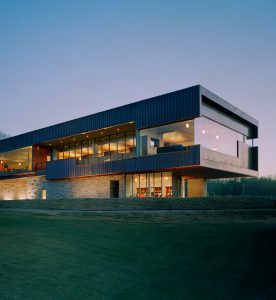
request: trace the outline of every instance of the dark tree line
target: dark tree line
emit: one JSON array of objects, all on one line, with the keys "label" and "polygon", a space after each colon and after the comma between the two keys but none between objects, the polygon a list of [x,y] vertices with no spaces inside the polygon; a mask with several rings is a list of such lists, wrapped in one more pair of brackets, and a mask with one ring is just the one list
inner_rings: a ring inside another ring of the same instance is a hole
[{"label": "dark tree line", "polygon": [[0,130],[0,141],[1,139],[5,139],[6,138],[10,136],[6,134]]},{"label": "dark tree line", "polygon": [[213,180],[209,180],[207,185],[208,191],[208,195],[213,196],[239,195],[256,195],[263,196],[261,195],[272,196],[276,196],[276,177],[262,177],[258,178],[237,178],[233,179]]}]

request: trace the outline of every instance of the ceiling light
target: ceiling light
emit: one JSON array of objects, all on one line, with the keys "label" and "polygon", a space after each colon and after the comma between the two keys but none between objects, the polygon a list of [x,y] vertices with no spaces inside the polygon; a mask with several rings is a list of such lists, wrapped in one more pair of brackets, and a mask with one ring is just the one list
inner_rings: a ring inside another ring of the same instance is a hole
[{"label": "ceiling light", "polygon": [[219,139],[219,135],[216,135],[216,139]]},{"label": "ceiling light", "polygon": [[86,137],[88,138],[90,136],[87,135]]},{"label": "ceiling light", "polygon": [[2,159],[0,163],[3,164],[3,163]]},{"label": "ceiling light", "polygon": [[117,132],[118,131],[121,129],[117,128]]},{"label": "ceiling light", "polygon": [[51,146],[53,144],[50,143],[49,145]]},{"label": "ceiling light", "polygon": [[20,165],[18,166],[21,166],[21,162],[17,163]]},{"label": "ceiling light", "polygon": [[189,123],[186,123],[186,128],[189,128],[190,127]]},{"label": "ceiling light", "polygon": [[206,132],[203,128],[202,133],[203,134],[207,133]]}]

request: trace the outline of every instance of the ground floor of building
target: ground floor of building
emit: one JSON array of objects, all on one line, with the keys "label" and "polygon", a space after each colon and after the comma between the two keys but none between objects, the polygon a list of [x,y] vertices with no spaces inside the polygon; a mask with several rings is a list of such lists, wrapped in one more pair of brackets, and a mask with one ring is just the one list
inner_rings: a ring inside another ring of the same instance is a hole
[{"label": "ground floor of building", "polygon": [[0,180],[0,200],[46,199],[79,198],[115,198],[136,197],[140,198],[149,197],[193,197],[206,196],[207,192],[206,185],[206,180],[202,178],[187,178],[184,176],[179,176],[171,172],[158,172],[156,173],[124,174],[103,176],[96,176],[77,178],[71,178],[59,180],[47,180],[45,176],[37,176],[13,179]]}]

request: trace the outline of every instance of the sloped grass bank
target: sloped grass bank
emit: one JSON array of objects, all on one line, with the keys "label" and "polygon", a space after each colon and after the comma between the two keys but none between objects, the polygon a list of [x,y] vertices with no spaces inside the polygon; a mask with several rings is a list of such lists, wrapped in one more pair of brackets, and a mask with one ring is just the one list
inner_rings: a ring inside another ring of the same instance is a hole
[{"label": "sloped grass bank", "polygon": [[0,290],[1,299],[59,299],[213,299],[276,299],[275,285],[276,271],[276,228],[275,219],[261,222],[233,222],[230,218],[219,224],[213,223],[208,219],[182,224],[132,223],[130,218],[127,222],[112,222],[97,220],[94,216],[84,218],[76,213],[72,216],[64,215],[43,215],[27,213],[13,213],[6,211],[0,211]]},{"label": "sloped grass bank", "polygon": [[276,208],[276,197],[244,196],[242,197],[208,197],[184,199],[178,198],[163,199],[141,198],[107,199],[71,199],[49,200],[32,200],[0,201],[0,208],[44,209],[87,210],[176,210],[215,209],[221,209],[225,210],[230,209],[269,209]]}]

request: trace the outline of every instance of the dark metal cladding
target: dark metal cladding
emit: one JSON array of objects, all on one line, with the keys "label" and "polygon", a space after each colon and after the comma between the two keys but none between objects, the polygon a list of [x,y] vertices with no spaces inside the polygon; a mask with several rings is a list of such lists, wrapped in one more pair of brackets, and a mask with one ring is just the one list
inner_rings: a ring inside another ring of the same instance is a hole
[{"label": "dark metal cladding", "polygon": [[83,117],[48,127],[23,134],[6,139],[0,141],[0,152],[7,151],[40,143],[72,135],[116,125],[133,121],[136,123],[136,128],[139,129],[193,118],[200,116],[200,108],[199,85],[148,99],[123,106]]},{"label": "dark metal cladding", "polygon": [[97,175],[105,175],[110,174],[143,172],[164,170],[173,168],[200,165],[200,145],[190,146],[188,151],[184,151],[143,157],[99,163],[83,165],[77,165],[77,160],[74,158],[62,160],[59,160],[47,163],[46,176],[48,180],[75,177]]}]

